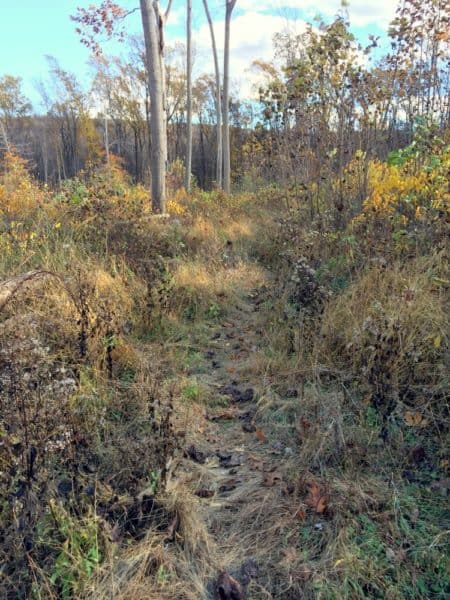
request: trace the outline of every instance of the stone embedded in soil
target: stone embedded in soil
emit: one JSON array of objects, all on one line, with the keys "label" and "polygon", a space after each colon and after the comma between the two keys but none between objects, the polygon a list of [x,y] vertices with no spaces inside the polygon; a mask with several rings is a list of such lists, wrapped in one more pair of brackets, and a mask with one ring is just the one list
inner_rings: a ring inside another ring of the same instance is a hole
[{"label": "stone embedded in soil", "polygon": [[257,578],[259,575],[259,567],[256,561],[252,556],[244,561],[239,570],[239,575],[238,573],[237,578],[241,583],[244,589],[249,585],[251,578]]},{"label": "stone embedded in soil", "polygon": [[236,384],[232,384],[230,385],[225,385],[220,388],[220,392],[224,395],[229,396],[235,401],[237,401],[240,396],[240,392],[238,388],[234,385]]},{"label": "stone embedded in soil", "polygon": [[217,453],[221,466],[226,468],[231,467],[231,468],[240,466],[244,463],[245,459],[244,455],[241,453],[234,453],[236,452],[229,453],[218,451]]},{"label": "stone embedded in soil", "polygon": [[205,454],[201,451],[197,449],[194,445],[190,445],[185,451],[185,455],[195,462],[199,463],[200,464],[204,464],[206,460]]},{"label": "stone embedded in soil", "polygon": [[232,491],[236,488],[238,484],[242,483],[242,480],[235,479],[231,479],[231,480],[225,482],[219,487],[219,491],[220,493],[224,493]]},{"label": "stone embedded in soil", "polygon": [[243,391],[241,391],[236,385],[233,384],[229,385],[225,385],[220,388],[220,392],[225,395],[230,396],[234,402],[248,402],[254,400],[254,392],[253,388],[248,388]]},{"label": "stone embedded in soil", "polygon": [[241,395],[240,401],[246,402],[251,401],[254,399],[254,392],[253,388],[247,388]]},{"label": "stone embedded in soil", "polygon": [[215,492],[213,490],[205,489],[199,489],[195,491],[195,495],[201,498],[209,498],[213,497]]},{"label": "stone embedded in soil", "polygon": [[245,595],[240,583],[232,577],[227,573],[223,571],[219,574],[215,589],[215,596],[214,596],[216,600],[245,600]]},{"label": "stone embedded in soil", "polygon": [[68,496],[72,493],[73,489],[73,485],[72,481],[66,479],[59,482],[57,486],[57,490],[59,495],[62,496]]}]

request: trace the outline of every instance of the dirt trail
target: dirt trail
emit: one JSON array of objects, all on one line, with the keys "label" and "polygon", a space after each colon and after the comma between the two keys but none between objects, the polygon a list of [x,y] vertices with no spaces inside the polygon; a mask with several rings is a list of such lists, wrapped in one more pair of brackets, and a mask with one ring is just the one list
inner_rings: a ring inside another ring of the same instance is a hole
[{"label": "dirt trail", "polygon": [[[219,400],[219,406],[205,407],[205,418],[196,431],[187,436],[187,447],[181,469],[184,473],[183,478],[200,499],[200,513],[214,540],[222,569],[242,583],[242,598],[246,597],[245,590],[250,578],[255,578],[262,565],[262,558],[267,552],[267,536],[272,523],[280,519],[266,520],[270,507],[279,505],[281,479],[276,467],[282,451],[267,440],[265,432],[254,423],[258,407],[257,401],[265,382],[253,373],[251,364],[265,343],[259,323],[264,290],[262,285],[260,290],[246,290],[232,310],[213,331],[207,348],[200,348],[210,366],[207,372],[199,375],[203,385],[207,385],[213,398]],[[241,598],[230,593],[222,598]]]}]

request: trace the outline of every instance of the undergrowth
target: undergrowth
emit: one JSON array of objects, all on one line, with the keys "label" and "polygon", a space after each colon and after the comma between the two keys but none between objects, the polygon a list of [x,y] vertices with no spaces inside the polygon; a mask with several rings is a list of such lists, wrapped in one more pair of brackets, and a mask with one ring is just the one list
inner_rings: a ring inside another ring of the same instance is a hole
[{"label": "undergrowth", "polygon": [[[169,203],[169,218],[152,217],[144,189],[133,185],[118,165],[65,182],[58,191],[34,183],[22,158],[7,154],[0,182],[1,221],[0,230],[0,481],[0,594],[6,598],[206,598],[219,561],[213,541],[197,510],[197,500],[183,485],[169,485],[172,465],[182,454],[183,443],[204,406],[221,406],[223,398],[213,396],[201,378],[210,368],[201,352],[217,323],[224,321],[244,289],[261,286],[263,269],[270,273],[271,287],[263,290],[264,300],[259,307],[263,348],[253,354],[245,369],[258,381],[258,424],[289,451],[279,460],[285,486],[274,504],[254,505],[236,516],[236,527],[255,540],[261,575],[248,589],[249,598],[446,598],[450,592],[447,555],[449,525],[445,511],[448,489],[448,275],[446,230],[448,147],[436,144],[429,158],[409,160],[407,153],[392,156],[388,163],[369,162],[369,195],[359,212],[353,205],[363,159],[358,153],[347,168],[348,213],[339,215],[339,229],[333,205],[315,189],[319,212],[312,216],[300,198],[289,198],[289,192],[272,188],[228,198],[220,192],[175,193]],[[267,540],[254,523],[263,517]]]}]

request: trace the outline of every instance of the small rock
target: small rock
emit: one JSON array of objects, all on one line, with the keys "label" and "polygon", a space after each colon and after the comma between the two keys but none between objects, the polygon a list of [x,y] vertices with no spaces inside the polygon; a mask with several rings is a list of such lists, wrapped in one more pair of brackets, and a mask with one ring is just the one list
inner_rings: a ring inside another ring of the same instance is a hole
[{"label": "small rock", "polygon": [[219,487],[219,492],[224,493],[231,491],[232,491],[237,488],[237,483],[241,483],[236,480],[231,480],[227,482],[226,482]]},{"label": "small rock", "polygon": [[232,577],[227,573],[223,571],[219,575],[216,586],[215,591],[215,600],[245,600],[245,596],[240,583]]},{"label": "small rock", "polygon": [[193,445],[191,445],[185,450],[185,455],[194,461],[200,464],[204,464],[206,459],[205,454],[199,450]]},{"label": "small rock", "polygon": [[213,490],[205,489],[200,489],[196,491],[195,490],[195,495],[201,498],[210,498],[214,496],[214,492]]},{"label": "small rock", "polygon": [[243,464],[244,460],[243,454],[237,453],[224,453],[220,452],[216,455],[218,455],[222,467],[237,467]]},{"label": "small rock", "polygon": [[253,388],[248,388],[243,392],[241,393],[240,397],[240,401],[245,402],[252,401],[254,398],[254,392]]},{"label": "small rock", "polygon": [[72,493],[73,489],[73,486],[72,481],[66,479],[61,481],[60,481],[57,486],[57,490],[59,495],[62,496],[68,496]]},{"label": "small rock", "polygon": [[239,579],[244,589],[249,585],[251,579],[258,577],[259,573],[259,569],[258,565],[256,561],[253,557],[249,557],[251,558],[246,559],[240,568]]},{"label": "small rock", "polygon": [[97,466],[91,463],[88,463],[82,466],[85,472],[92,474],[96,472],[97,470]]}]

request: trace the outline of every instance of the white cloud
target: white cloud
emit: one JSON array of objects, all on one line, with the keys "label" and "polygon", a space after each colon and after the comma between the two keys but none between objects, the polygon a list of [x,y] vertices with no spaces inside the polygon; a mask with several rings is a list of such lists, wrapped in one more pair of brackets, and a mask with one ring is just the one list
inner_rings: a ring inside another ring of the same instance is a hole
[{"label": "white cloud", "polygon": [[[233,85],[240,88],[240,97],[249,98],[253,96],[262,77],[250,68],[254,60],[273,61],[274,51],[272,42],[274,34],[288,29],[296,33],[304,32],[305,22],[301,17],[309,19],[319,12],[328,19],[336,15],[341,7],[341,0],[261,0],[238,0],[232,21],[231,32],[230,70]],[[349,10],[351,23],[361,27],[373,25],[385,28],[394,15],[396,4],[395,0],[350,0]],[[209,28],[200,11],[195,13],[193,40],[195,49],[194,76],[206,72],[213,73],[213,61]],[[223,1],[210,1],[210,8],[213,13],[215,34],[220,56],[221,71],[223,64],[223,38],[224,34]],[[181,15],[176,15],[175,22],[181,21]],[[182,38],[170,40],[185,42]]]},{"label": "white cloud", "polygon": [[[304,14],[306,13],[310,16],[319,13],[329,17],[337,14],[341,7],[341,0],[323,0],[319,2],[316,0],[239,0],[237,6],[240,10],[247,11],[252,11],[265,12],[269,11],[273,14],[282,13],[289,11],[300,11]],[[348,8],[351,23],[356,26],[362,27],[370,25],[377,25],[384,29],[394,15],[396,7],[396,0],[350,0]]]},{"label": "white cloud", "polygon": [[167,25],[170,27],[175,27],[183,24],[186,18],[185,14],[185,10],[184,6],[179,8],[172,8],[169,14],[167,21]]},{"label": "white cloud", "polygon": [[[234,84],[239,86],[241,97],[251,97],[253,89],[258,82],[258,78],[255,72],[251,70],[252,62],[259,59],[267,61],[273,61],[273,45],[272,41],[274,34],[288,28],[299,34],[305,27],[304,21],[298,20],[289,20],[281,16],[263,14],[253,11],[249,11],[234,18],[232,22],[230,45],[230,73]],[[210,33],[207,24],[203,24],[194,34],[196,58],[194,68],[197,73],[213,71]],[[223,54],[224,21],[214,21],[214,28],[220,55],[220,63],[222,68]]]}]

